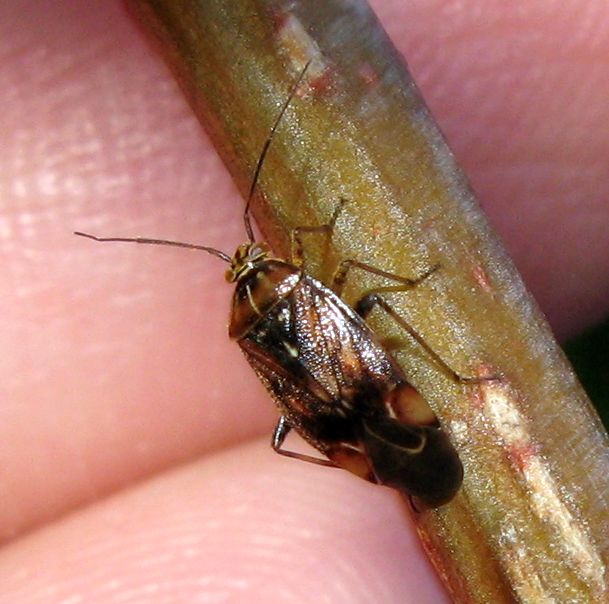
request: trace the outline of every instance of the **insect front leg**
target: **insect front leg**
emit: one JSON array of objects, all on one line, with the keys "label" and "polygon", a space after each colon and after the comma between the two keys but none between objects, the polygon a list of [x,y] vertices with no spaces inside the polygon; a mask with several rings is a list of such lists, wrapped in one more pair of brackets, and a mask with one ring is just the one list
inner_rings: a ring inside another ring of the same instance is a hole
[{"label": "insect front leg", "polygon": [[290,256],[291,262],[300,268],[304,269],[304,248],[301,236],[304,233],[324,233],[331,236],[337,219],[346,201],[345,199],[341,198],[331,217],[330,221],[326,224],[314,226],[300,226],[296,227],[291,231],[290,236],[291,252]]},{"label": "insect front leg", "polygon": [[438,264],[433,266],[421,275],[415,278],[411,278],[405,277],[376,268],[366,263],[351,259],[341,261],[333,276],[331,288],[340,296],[344,288],[348,274],[353,268],[357,268],[369,273],[385,278],[397,283],[399,285],[379,288],[374,290],[375,292],[384,291],[404,291],[414,288],[434,273],[441,266]]}]

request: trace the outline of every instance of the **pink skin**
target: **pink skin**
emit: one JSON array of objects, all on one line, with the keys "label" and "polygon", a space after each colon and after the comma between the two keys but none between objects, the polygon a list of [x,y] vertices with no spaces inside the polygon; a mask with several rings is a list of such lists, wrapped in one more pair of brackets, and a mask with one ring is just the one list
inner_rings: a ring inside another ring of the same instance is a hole
[{"label": "pink skin", "polygon": [[[74,228],[115,235],[145,234],[201,242],[231,251],[242,239],[241,200],[165,67],[117,1],[6,0],[0,7],[0,155],[1,337],[0,386],[0,535],[6,543],[0,557],[0,600],[17,604],[40,602],[393,602],[446,602],[395,495],[344,474],[276,457],[267,444],[276,412],[225,330],[230,288],[223,283],[221,262],[200,253],[122,245],[99,246],[70,235]],[[609,7],[605,0],[519,3],[504,1],[377,0],[372,3],[402,51],[491,218],[559,335],[573,334],[609,312],[609,68]]]}]

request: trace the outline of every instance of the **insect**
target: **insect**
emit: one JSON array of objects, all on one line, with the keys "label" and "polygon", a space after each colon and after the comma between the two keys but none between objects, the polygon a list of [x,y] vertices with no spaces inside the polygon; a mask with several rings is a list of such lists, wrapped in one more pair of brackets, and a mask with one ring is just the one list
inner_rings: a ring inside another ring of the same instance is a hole
[{"label": "insect", "polygon": [[[408,381],[400,367],[364,320],[374,307],[381,307],[427,351],[443,370],[460,382],[475,382],[478,378],[465,378],[453,371],[391,307],[377,291],[369,292],[352,307],[347,305],[340,296],[349,272],[356,267],[398,284],[391,289],[407,290],[417,286],[434,273],[438,266],[415,278],[407,278],[389,273],[355,260],[342,260],[329,287],[305,272],[301,235],[305,232],[331,234],[344,203],[340,203],[328,224],[295,228],[291,234],[291,256],[289,261],[274,256],[266,243],[256,241],[249,214],[250,203],[272,138],[307,69],[307,63],[284,102],[259,156],[246,204],[244,219],[248,242],[240,245],[232,256],[214,248],[181,242],[143,238],[97,237],[80,231],[74,234],[99,241],[132,242],[175,246],[206,251],[229,264],[225,279],[235,285],[229,324],[229,336],[238,343],[248,361],[273,398],[281,414],[272,437],[272,448],[282,455],[326,466],[342,467],[369,481],[393,487],[409,495],[416,510],[443,505],[454,497],[462,482],[463,469],[457,453],[427,403]],[[284,442],[290,430],[295,430],[324,456],[320,458],[284,449]]]}]

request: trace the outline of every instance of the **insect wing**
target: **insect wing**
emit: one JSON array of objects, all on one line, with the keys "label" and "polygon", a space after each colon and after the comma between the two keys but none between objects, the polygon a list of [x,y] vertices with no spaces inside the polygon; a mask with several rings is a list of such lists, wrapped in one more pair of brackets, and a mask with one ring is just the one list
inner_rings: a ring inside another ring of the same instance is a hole
[{"label": "insect wing", "polygon": [[[327,393],[310,381],[296,378],[267,356],[253,350],[245,345],[243,349],[246,358],[274,400],[281,412],[286,418],[291,427],[295,429],[312,445],[323,453],[328,453],[328,443],[321,428],[327,418],[332,414],[327,412],[333,404]],[[324,409],[325,413],[320,417],[320,409]]]},{"label": "insect wing", "polygon": [[382,405],[387,392],[404,379],[395,363],[360,317],[333,292],[311,277],[304,276],[288,297],[278,302],[239,342],[248,360],[275,400],[278,406],[289,422],[308,441],[323,452],[327,450],[327,443],[340,441],[355,443],[361,417]]},{"label": "insect wing", "polygon": [[362,413],[368,407],[381,404],[385,393],[403,379],[401,371],[387,351],[383,348],[375,335],[359,315],[331,290],[312,278],[304,277],[293,295],[292,314],[299,357],[312,378],[346,406]]}]

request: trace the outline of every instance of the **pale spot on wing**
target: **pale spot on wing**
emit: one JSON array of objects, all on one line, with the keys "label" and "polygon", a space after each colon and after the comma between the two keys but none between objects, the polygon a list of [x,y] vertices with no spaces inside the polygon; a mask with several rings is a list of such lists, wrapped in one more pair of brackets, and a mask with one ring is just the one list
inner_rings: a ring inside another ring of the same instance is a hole
[{"label": "pale spot on wing", "polygon": [[293,358],[298,358],[299,354],[299,352],[298,348],[286,341],[282,341],[283,345],[285,349],[289,356]]}]

